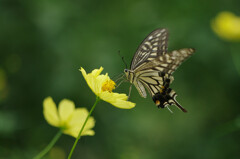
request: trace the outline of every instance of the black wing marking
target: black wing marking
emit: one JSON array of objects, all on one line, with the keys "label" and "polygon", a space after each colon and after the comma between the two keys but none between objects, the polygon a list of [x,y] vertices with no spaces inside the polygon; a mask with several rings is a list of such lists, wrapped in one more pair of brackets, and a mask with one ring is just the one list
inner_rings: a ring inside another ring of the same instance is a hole
[{"label": "black wing marking", "polygon": [[168,33],[167,29],[163,29],[165,28],[161,29],[157,29],[149,34],[143,41],[138,48],[132,60],[130,69],[133,70],[135,69],[145,62],[153,60],[157,57],[165,54],[166,52],[167,54],[167,49]]},{"label": "black wing marking", "polygon": [[154,102],[159,108],[164,108],[168,106],[169,105],[174,105],[184,112],[187,112],[187,110],[185,109],[177,102],[176,97],[177,95],[175,91],[168,87],[172,81],[171,78],[172,76],[167,75],[169,74],[160,73],[158,77],[159,78],[161,78],[161,80],[154,80],[154,77],[152,76],[148,76],[144,78],[142,77],[138,79],[142,82],[142,83],[147,89],[151,95]]},{"label": "black wing marking", "polygon": [[177,95],[175,91],[170,88],[167,88],[165,92],[159,93],[161,92],[156,93],[152,98],[155,104],[160,108],[160,107],[163,108],[167,107],[169,105],[174,105],[178,107],[178,108],[184,112],[186,112],[188,111],[184,108],[177,102],[176,97]]}]

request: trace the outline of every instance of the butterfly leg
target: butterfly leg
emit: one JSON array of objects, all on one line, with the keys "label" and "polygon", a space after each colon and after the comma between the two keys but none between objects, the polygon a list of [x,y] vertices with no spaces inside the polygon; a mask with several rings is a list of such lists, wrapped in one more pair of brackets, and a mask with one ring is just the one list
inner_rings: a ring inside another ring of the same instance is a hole
[{"label": "butterfly leg", "polygon": [[129,88],[128,100],[127,98],[128,101],[130,98],[132,87],[132,83]]},{"label": "butterfly leg", "polygon": [[120,83],[115,87],[117,88],[124,82],[126,81],[124,80],[120,81]]},{"label": "butterfly leg", "polygon": [[118,75],[116,80],[114,80],[115,83],[119,82],[118,81],[123,79],[125,75],[124,74],[120,74],[120,76]]}]

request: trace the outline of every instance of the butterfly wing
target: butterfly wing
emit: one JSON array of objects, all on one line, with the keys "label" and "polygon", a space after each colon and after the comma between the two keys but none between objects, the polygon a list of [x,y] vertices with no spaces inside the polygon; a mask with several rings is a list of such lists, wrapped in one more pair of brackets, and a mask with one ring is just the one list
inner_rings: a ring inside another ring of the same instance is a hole
[{"label": "butterfly wing", "polygon": [[139,67],[134,71],[140,73],[145,71],[150,70],[158,72],[163,72],[163,73],[171,75],[179,66],[181,64],[193,54],[195,50],[192,48],[184,48],[186,49],[175,50],[171,52],[158,57],[151,61],[145,63]]},{"label": "butterfly wing", "polygon": [[166,74],[163,72],[156,71],[153,67],[153,69],[150,69],[138,72],[136,75],[137,76],[137,80],[135,81],[139,81],[148,91],[152,97],[156,94],[156,93],[161,92],[164,87],[165,83],[166,85],[166,81],[168,78],[169,85],[173,80],[173,76],[169,75],[170,74]]},{"label": "butterfly wing", "polygon": [[137,79],[141,82],[151,95],[153,100],[158,107],[162,107],[163,108],[169,105],[175,104],[173,105],[175,105],[184,112],[188,112],[177,102],[176,97],[177,95],[175,91],[168,87],[173,80],[173,78],[172,74],[177,68],[183,62],[193,54],[195,50],[191,48],[187,48],[189,49],[184,49],[176,50],[158,57],[154,60],[148,62],[143,65],[136,72]]},{"label": "butterfly wing", "polygon": [[161,63],[160,66],[161,67],[163,68],[163,72],[167,73],[171,75],[179,66],[195,52],[195,49],[191,48],[183,48],[185,49],[175,50],[169,53],[164,55],[165,56],[160,57],[155,60],[155,63]]},{"label": "butterfly wing", "polygon": [[165,54],[167,51],[168,32],[167,29],[163,28],[164,29],[157,29],[150,33],[143,41],[140,45],[135,54],[132,60],[130,69],[133,70],[137,69],[139,67],[146,62],[153,60],[157,57]]},{"label": "butterfly wing", "polygon": [[189,48],[185,49],[176,50],[158,57],[153,60],[146,63],[140,67],[136,70],[135,71],[135,77],[147,88],[149,92],[152,96],[161,91],[162,86],[164,86],[167,79],[169,79],[169,85],[173,80],[173,78],[172,73],[176,70],[179,65],[193,54],[194,50],[195,49]]},{"label": "butterfly wing", "polygon": [[169,105],[174,104],[183,111],[186,112],[186,111],[175,99],[177,95],[176,92],[169,88],[169,84],[174,80],[172,74],[182,62],[186,60],[194,51],[194,49],[185,49],[177,50],[167,53],[167,49],[168,33],[167,29],[156,29],[147,36],[141,44],[137,50],[132,60],[130,70],[134,72],[131,82],[133,82],[141,96],[146,98],[147,95],[145,89],[146,88],[151,95],[153,100],[157,106],[163,108]]},{"label": "butterfly wing", "polygon": [[147,95],[144,85],[140,80],[136,80],[134,84],[138,91],[141,96],[141,97],[146,98],[147,96]]}]

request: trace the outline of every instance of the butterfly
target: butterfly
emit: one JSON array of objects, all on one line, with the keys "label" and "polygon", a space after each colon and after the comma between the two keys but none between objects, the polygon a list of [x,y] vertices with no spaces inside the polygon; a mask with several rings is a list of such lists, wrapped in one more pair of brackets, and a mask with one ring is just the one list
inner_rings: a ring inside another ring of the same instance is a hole
[{"label": "butterfly", "polygon": [[195,50],[192,48],[186,48],[169,52],[168,51],[168,30],[164,28],[161,29],[157,29],[151,32],[143,41],[138,48],[131,62],[130,69],[124,69],[124,72],[127,79],[131,84],[129,91],[129,98],[132,88],[132,84],[136,87],[140,95],[145,98],[147,97],[146,88],[150,95],[151,95],[152,99],[158,108],[164,108],[170,105],[174,105],[184,112],[188,112],[177,102],[176,97],[177,95],[175,91],[169,87],[174,79],[172,75],[179,65],[193,54]]}]

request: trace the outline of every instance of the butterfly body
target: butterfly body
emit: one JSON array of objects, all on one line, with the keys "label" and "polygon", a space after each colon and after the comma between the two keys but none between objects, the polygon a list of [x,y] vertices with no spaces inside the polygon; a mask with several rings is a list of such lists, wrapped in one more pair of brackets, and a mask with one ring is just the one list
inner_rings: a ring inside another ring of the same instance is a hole
[{"label": "butterfly body", "polygon": [[176,100],[177,95],[175,91],[170,88],[169,87],[174,78],[173,78],[172,74],[182,62],[188,58],[194,51],[194,49],[190,48],[175,50],[171,52],[167,52],[167,45],[168,33],[167,29],[157,29],[151,33],[146,37],[137,50],[132,60],[130,69],[125,69],[124,72],[128,81],[136,87],[140,95],[145,98],[147,97],[146,88],[151,96],[154,102],[159,108],[163,108],[169,105],[175,105],[184,112],[186,111]]}]

